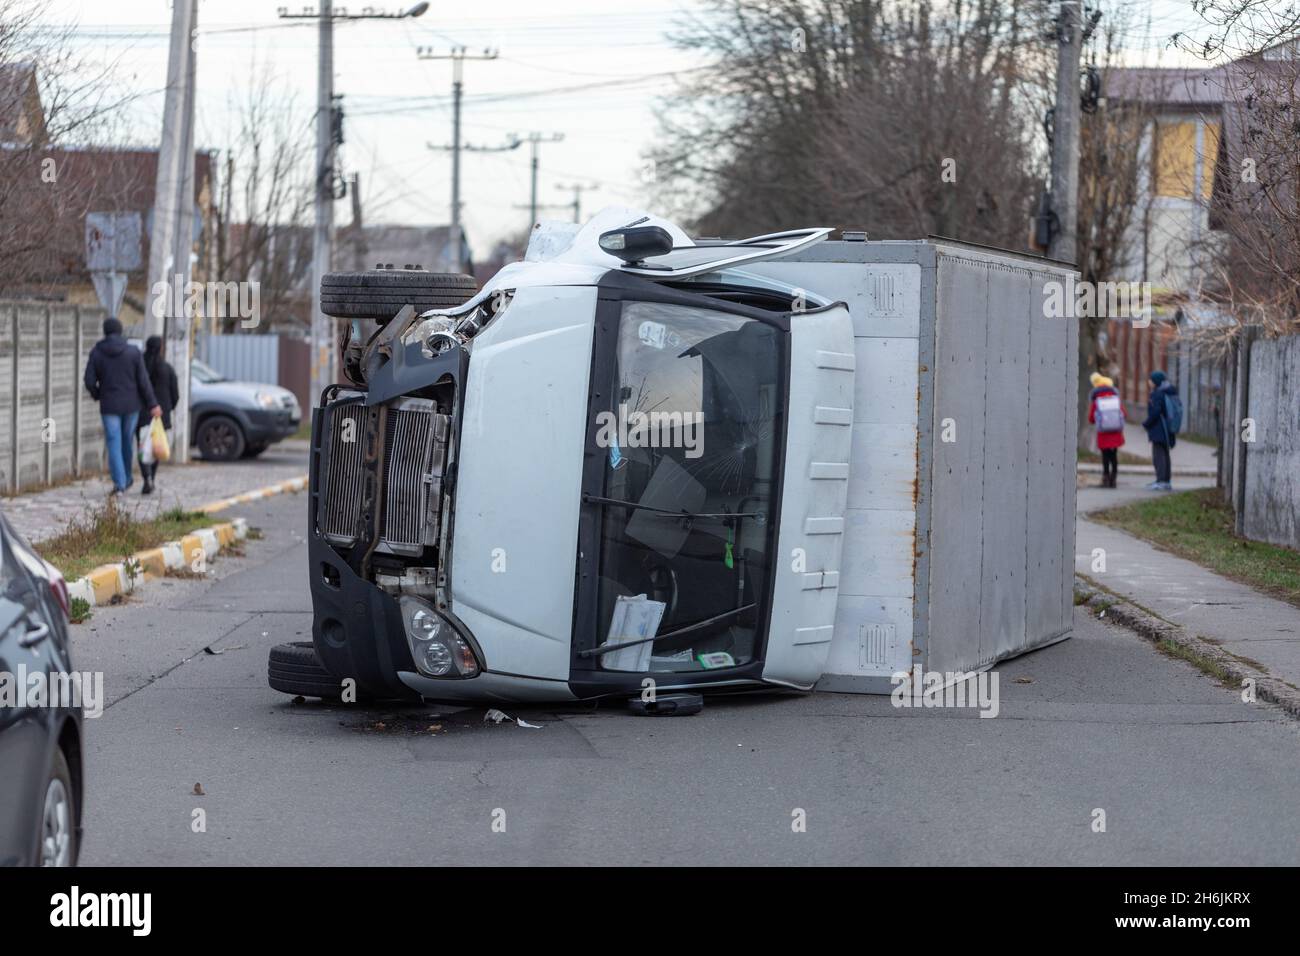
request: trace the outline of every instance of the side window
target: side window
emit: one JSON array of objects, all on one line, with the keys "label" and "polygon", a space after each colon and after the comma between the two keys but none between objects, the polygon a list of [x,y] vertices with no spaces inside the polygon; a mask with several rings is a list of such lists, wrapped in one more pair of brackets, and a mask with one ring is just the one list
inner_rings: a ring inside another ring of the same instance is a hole
[{"label": "side window", "polygon": [[639,507],[608,504],[603,508],[597,631],[600,640],[618,644],[633,620],[650,621],[659,640],[601,656],[604,669],[673,672],[742,665],[755,659],[771,569],[772,515],[779,489],[778,459],[783,427],[783,335],[778,329],[753,319],[700,308],[650,303],[627,303],[620,318],[611,402],[596,414],[596,443],[603,455],[603,497]]}]

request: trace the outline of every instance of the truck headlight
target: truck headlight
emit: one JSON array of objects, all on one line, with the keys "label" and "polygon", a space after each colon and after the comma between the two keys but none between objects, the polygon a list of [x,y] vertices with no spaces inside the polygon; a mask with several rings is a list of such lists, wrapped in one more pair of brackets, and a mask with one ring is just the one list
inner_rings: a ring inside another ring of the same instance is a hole
[{"label": "truck headlight", "polygon": [[405,595],[400,600],[409,646],[416,666],[421,673],[433,677],[467,678],[476,676],[479,671],[478,662],[467,641],[440,615],[426,601]]}]

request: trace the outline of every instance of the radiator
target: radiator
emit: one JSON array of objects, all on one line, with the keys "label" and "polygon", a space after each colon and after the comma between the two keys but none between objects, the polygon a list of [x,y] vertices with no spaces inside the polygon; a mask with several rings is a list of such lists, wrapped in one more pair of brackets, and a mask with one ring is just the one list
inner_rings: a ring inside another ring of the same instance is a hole
[{"label": "radiator", "polygon": [[389,407],[385,439],[386,479],[384,527],[379,547],[397,554],[419,556],[425,546],[437,544],[448,418],[437,413],[433,401],[422,399],[404,399]]},{"label": "radiator", "polygon": [[357,538],[364,482],[364,431],[367,408],[358,403],[333,406],[325,412],[327,437],[324,473],[321,477],[318,527],[326,539],[336,544],[351,546]]}]

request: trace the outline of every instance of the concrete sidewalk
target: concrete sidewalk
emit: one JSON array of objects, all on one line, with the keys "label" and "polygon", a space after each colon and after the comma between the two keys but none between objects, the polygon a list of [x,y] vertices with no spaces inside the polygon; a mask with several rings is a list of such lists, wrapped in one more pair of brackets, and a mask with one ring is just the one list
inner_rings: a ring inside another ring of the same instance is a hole
[{"label": "concrete sidewalk", "polygon": [[[1086,519],[1087,512],[1161,494],[1143,490],[1142,480],[1121,474],[1118,489],[1080,487],[1077,502],[1076,571],[1146,610],[1227,652],[1248,668],[1300,689],[1300,610],[1115,529]],[[1214,484],[1204,479],[1180,482],[1175,478],[1176,491]],[[1104,551],[1104,570],[1094,569],[1094,549]]]},{"label": "concrete sidewalk", "polygon": [[[270,447],[258,458],[225,463],[207,463],[197,459],[186,465],[163,464],[159,469],[157,489],[151,496],[142,496],[138,463],[135,469],[135,485],[117,498],[120,506],[141,520],[152,518],[162,511],[178,506],[194,510],[217,500],[306,475],[309,442],[287,440]],[[20,533],[33,542],[39,542],[59,532],[69,520],[103,503],[112,486],[107,476],[97,476],[47,489],[0,498],[0,509]]]}]

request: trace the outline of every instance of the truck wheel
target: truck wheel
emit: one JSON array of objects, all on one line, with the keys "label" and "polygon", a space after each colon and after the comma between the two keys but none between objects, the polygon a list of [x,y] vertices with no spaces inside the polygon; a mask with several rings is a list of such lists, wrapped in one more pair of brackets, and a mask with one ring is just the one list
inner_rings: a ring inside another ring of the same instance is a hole
[{"label": "truck wheel", "polygon": [[232,461],[241,457],[245,449],[246,441],[242,427],[234,419],[224,415],[214,415],[204,419],[198,428],[195,441],[203,458],[212,461]]},{"label": "truck wheel", "polygon": [[[293,642],[273,646],[269,651],[268,664],[268,683],[275,690],[295,696],[316,697],[326,700],[337,701],[342,698],[342,682],[331,674],[322,666],[311,642]],[[363,701],[366,697],[358,691],[357,702]]]},{"label": "truck wheel", "polygon": [[336,272],[324,274],[321,283],[321,310],[332,317],[348,319],[371,319],[383,324],[392,319],[403,306],[410,304],[417,313],[433,309],[447,309],[461,304],[474,296],[479,287],[473,276],[453,273],[438,273],[419,270],[371,270],[358,272]]}]

